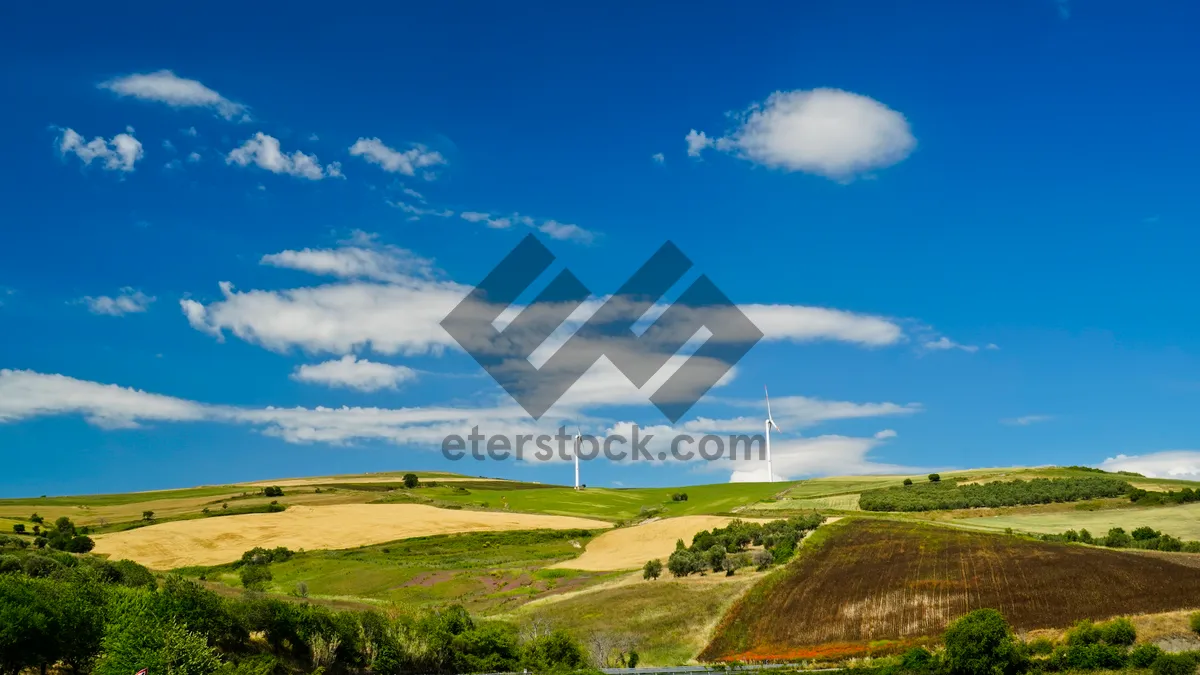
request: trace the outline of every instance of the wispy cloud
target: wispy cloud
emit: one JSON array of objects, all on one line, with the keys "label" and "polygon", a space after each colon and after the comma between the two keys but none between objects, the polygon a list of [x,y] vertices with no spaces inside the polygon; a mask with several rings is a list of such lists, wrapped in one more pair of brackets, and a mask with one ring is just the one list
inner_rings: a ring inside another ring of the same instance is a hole
[{"label": "wispy cloud", "polygon": [[1001,424],[1012,426],[1027,426],[1051,421],[1055,419],[1055,415],[1035,414],[1033,415],[1027,415],[1013,418],[1009,418],[1001,420]]},{"label": "wispy cloud", "polygon": [[[398,173],[409,176],[415,176],[418,169],[424,169],[447,164],[446,159],[439,153],[419,144],[415,144],[407,150],[400,151],[386,145],[378,138],[360,138],[348,149],[351,156],[360,156],[390,173]],[[428,181],[435,176],[429,172],[423,172],[423,177]]]},{"label": "wispy cloud", "polygon": [[[160,70],[155,72],[126,75],[103,82],[96,86],[121,95],[143,100],[160,102],[173,107],[199,107],[212,109],[220,116],[228,120],[248,121],[247,106],[229,100],[217,92],[198,81],[177,76],[170,70]],[[194,136],[194,126],[191,130]]]},{"label": "wispy cloud", "polygon": [[327,177],[335,178],[342,177],[340,162],[332,162],[322,168],[317,156],[306,154],[298,150],[290,154],[282,152],[279,140],[262,132],[257,132],[254,136],[229,153],[226,158],[226,164],[236,164],[243,167],[253,164],[272,173],[285,174],[312,180],[320,180]]},{"label": "wispy cloud", "polygon": [[61,129],[58,144],[59,151],[64,157],[69,154],[76,155],[86,166],[98,160],[105,170],[113,171],[132,172],[137,161],[143,158],[144,154],[142,143],[132,135],[132,129],[127,129],[127,133],[118,133],[107,141],[99,136],[90,141],[85,141],[83,136],[71,128]]},{"label": "wispy cloud", "polygon": [[156,298],[130,287],[125,287],[115,296],[85,296],[78,301],[86,306],[92,314],[114,316],[122,316],[128,314],[146,312]]}]

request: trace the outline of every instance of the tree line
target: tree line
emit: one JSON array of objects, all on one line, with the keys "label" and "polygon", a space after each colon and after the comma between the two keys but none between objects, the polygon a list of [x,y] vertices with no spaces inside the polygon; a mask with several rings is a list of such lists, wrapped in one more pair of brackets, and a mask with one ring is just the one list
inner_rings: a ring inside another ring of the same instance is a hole
[{"label": "tree line", "polygon": [[[100,557],[12,544],[7,537],[0,552],[0,674],[15,675],[25,670],[55,668],[98,675],[131,675],[144,668],[165,675],[266,675],[285,672],[372,673],[469,673],[531,670],[535,672],[575,670],[589,666],[585,649],[566,632],[547,629],[525,636],[511,623],[477,620],[459,605],[416,613],[340,612],[310,603],[279,599],[252,592],[233,598],[223,597],[194,582],[172,574],[161,581],[145,567],[129,561],[111,562]],[[281,549],[248,551],[243,567],[263,566],[265,561],[290,554]]]},{"label": "tree line", "polygon": [[[726,527],[695,533],[690,547],[681,540],[677,541],[676,549],[668,559],[666,568],[674,577],[684,577],[694,573],[723,572],[731,576],[738,569],[751,566],[763,570],[775,564],[782,564],[790,560],[800,539],[808,532],[817,528],[826,519],[817,512],[764,523],[734,520]],[[643,569],[643,578],[656,579],[662,572],[662,563],[655,559],[647,562]],[[762,547],[752,553],[748,550],[751,546]]]},{"label": "tree line", "polygon": [[1039,537],[1044,541],[1049,541],[1073,543],[1075,542],[1113,548],[1128,548],[1174,552],[1200,553],[1200,541],[1185,541],[1147,526],[1141,526],[1129,532],[1120,527],[1112,527],[1105,536],[1095,537],[1086,528],[1078,531],[1072,529],[1060,534],[1044,534]]},{"label": "tree line", "polygon": [[[1101,623],[1084,620],[1072,627],[1060,641],[1041,638],[1025,641],[1017,637],[1001,613],[993,609],[980,609],[969,613],[950,624],[943,636],[943,649],[934,652],[924,647],[915,647],[874,670],[887,675],[894,673],[915,673],[931,675],[1020,675],[1024,673],[1049,673],[1148,669],[1155,675],[1193,675],[1200,660],[1196,652],[1166,653],[1155,644],[1136,645],[1137,634],[1134,626],[1128,619],[1120,618]],[[1200,614],[1192,616],[1192,631],[1200,627]]]},{"label": "tree line", "polygon": [[1130,501],[1145,506],[1180,504],[1193,503],[1200,500],[1200,491],[1185,487],[1179,491],[1149,491],[1138,488],[1131,489],[1129,493]]},{"label": "tree line", "polygon": [[1090,477],[997,481],[981,484],[958,484],[952,481],[934,481],[865,491],[860,495],[859,506],[864,511],[922,511],[1043,504],[1122,496],[1134,489],[1126,481],[1108,477]]}]

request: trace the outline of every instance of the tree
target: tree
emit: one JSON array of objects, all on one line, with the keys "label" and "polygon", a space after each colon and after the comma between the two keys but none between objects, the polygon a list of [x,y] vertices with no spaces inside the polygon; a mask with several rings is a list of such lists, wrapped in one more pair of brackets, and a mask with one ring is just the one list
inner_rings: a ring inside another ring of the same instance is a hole
[{"label": "tree", "polygon": [[263,491],[264,496],[269,497],[281,497],[285,495],[281,487],[275,486],[265,487]]},{"label": "tree", "polygon": [[241,566],[239,575],[245,588],[255,590],[261,590],[273,578],[267,565],[263,564],[250,564]]},{"label": "tree", "polygon": [[949,626],[944,635],[946,664],[953,675],[1012,675],[1019,671],[1023,659],[1011,628],[999,611],[992,609],[979,609],[961,617]]},{"label": "tree", "polygon": [[548,634],[538,637],[525,645],[522,657],[522,665],[536,672],[557,671],[573,671],[586,666],[587,662],[583,649],[570,635],[561,630],[555,630]]},{"label": "tree", "polygon": [[723,565],[725,561],[727,552],[724,546],[717,544],[708,549],[705,554],[705,563],[715,572],[723,571]]},{"label": "tree", "polygon": [[153,521],[154,517],[154,512],[151,510],[145,510],[142,514],[142,520],[148,522]]},{"label": "tree", "polygon": [[767,570],[774,562],[774,556],[770,550],[760,549],[753,553],[752,561],[753,563],[759,571]]},{"label": "tree", "polygon": [[30,521],[36,524],[42,524],[44,521],[43,517],[42,517],[36,513],[33,513],[30,518]]},{"label": "tree", "polygon": [[739,569],[750,565],[750,556],[746,553],[731,553],[726,555],[722,566],[725,569],[727,576],[732,576]]},{"label": "tree", "polygon": [[419,479],[417,475],[413,473],[408,473],[403,476],[403,483],[406,489],[413,489],[419,486]]},{"label": "tree", "polygon": [[932,473],[927,476],[930,483],[936,483],[940,482],[941,478],[939,474],[935,473]]},{"label": "tree", "polygon": [[14,533],[21,534],[25,533],[25,525],[21,523],[17,523],[13,525],[13,529]]},{"label": "tree", "polygon": [[661,574],[663,570],[663,565],[660,559],[651,559],[646,562],[643,568],[643,578],[649,580],[656,580]]},{"label": "tree", "polygon": [[1126,533],[1124,529],[1120,527],[1114,527],[1109,530],[1104,542],[1105,546],[1112,548],[1121,548],[1130,546],[1132,542],[1132,537]]},{"label": "tree", "polygon": [[704,566],[697,555],[685,549],[680,549],[672,553],[667,562],[667,568],[674,577],[685,577],[695,572],[700,571]]},{"label": "tree", "polygon": [[905,486],[909,486],[913,485],[913,480],[910,478],[905,478],[903,482],[904,487]]}]

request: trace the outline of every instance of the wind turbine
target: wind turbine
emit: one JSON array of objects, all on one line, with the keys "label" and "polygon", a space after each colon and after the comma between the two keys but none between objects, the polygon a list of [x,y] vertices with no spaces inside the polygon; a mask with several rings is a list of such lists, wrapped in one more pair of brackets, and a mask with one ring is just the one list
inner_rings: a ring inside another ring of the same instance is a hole
[{"label": "wind turbine", "polygon": [[580,478],[579,453],[581,446],[582,439],[581,430],[577,428],[577,433],[574,438],[574,454],[575,483],[574,488],[577,491],[581,489]]},{"label": "wind turbine", "polygon": [[765,434],[765,446],[768,475],[768,482],[774,482],[774,476],[772,467],[771,448],[771,431],[772,427],[778,432],[782,432],[774,421],[771,413],[769,399],[769,394],[765,385],[764,392],[766,400],[767,413],[767,417],[764,422]]}]

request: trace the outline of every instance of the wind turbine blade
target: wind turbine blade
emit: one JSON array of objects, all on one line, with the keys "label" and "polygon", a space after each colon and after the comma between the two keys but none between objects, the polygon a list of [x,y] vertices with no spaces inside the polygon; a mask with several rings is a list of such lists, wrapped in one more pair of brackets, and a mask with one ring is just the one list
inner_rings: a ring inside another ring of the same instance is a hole
[{"label": "wind turbine blade", "polygon": [[772,420],[773,425],[773,419],[771,413],[770,405],[769,400],[769,393],[766,386],[764,384],[764,392],[766,400],[767,414],[768,420]]}]

